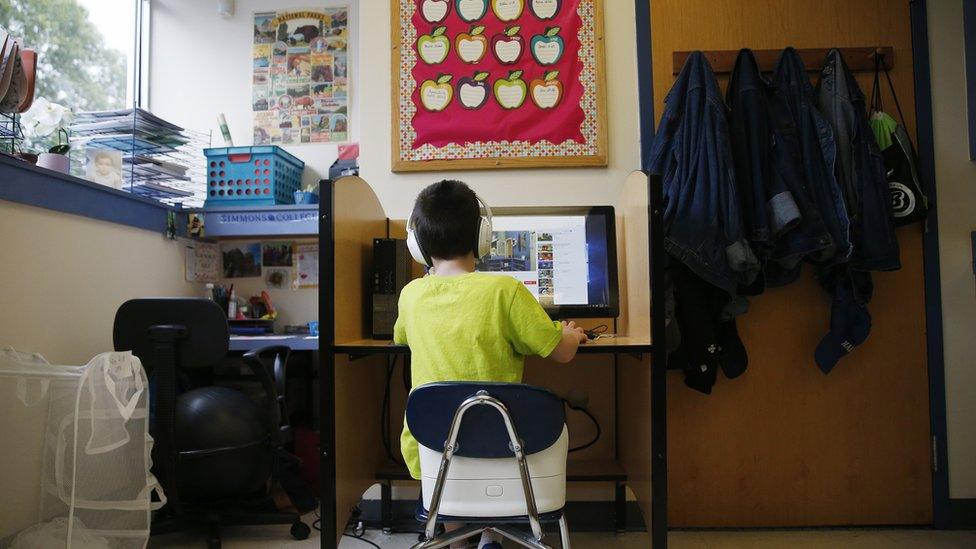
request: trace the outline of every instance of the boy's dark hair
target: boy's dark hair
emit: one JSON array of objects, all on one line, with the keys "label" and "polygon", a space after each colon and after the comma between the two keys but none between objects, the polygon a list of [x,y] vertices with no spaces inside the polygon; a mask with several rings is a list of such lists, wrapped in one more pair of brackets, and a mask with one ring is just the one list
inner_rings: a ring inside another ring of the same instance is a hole
[{"label": "boy's dark hair", "polygon": [[427,187],[421,191],[416,200],[412,215],[412,225],[424,253],[429,257],[447,260],[467,255],[470,251],[477,255],[477,240],[481,213],[479,202],[475,193],[465,183],[455,180],[443,180]]}]

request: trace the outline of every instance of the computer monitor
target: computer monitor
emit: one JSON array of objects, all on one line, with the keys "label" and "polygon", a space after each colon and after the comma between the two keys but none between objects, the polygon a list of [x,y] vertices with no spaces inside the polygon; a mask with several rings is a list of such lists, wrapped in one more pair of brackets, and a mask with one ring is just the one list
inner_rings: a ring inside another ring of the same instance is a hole
[{"label": "computer monitor", "polygon": [[523,282],[552,318],[600,318],[617,317],[619,309],[614,210],[610,205],[593,207],[493,208],[493,235],[490,255],[479,259],[477,271],[511,276]]}]

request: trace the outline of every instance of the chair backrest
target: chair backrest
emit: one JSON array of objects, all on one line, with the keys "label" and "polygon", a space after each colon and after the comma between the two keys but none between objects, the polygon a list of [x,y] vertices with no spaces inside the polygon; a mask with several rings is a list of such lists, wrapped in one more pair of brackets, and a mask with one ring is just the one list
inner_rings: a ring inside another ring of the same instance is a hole
[{"label": "chair backrest", "polygon": [[[521,384],[482,382],[437,382],[415,388],[409,395],[406,411],[406,419],[410,431],[421,445],[439,451],[443,450],[455,412],[465,400],[483,390],[504,404],[511,415],[526,455],[537,453],[551,447],[562,434],[565,421],[565,412],[560,398],[544,388]],[[458,446],[455,455],[474,458],[505,458],[514,455],[509,447],[510,440],[503,420],[498,411],[489,406],[474,406],[464,415],[459,429]]]},{"label": "chair backrest", "polygon": [[114,347],[118,351],[130,351],[139,358],[147,373],[152,375],[150,402],[155,444],[152,451],[155,473],[169,499],[168,508],[178,515],[182,512],[176,473],[177,455],[175,439],[175,409],[177,397],[176,373],[181,369],[212,367],[226,356],[229,345],[229,329],[225,313],[215,302],[201,298],[144,298],[127,301],[117,310],[113,332]]},{"label": "chair backrest", "polygon": [[184,328],[175,349],[175,360],[179,369],[210,367],[222,360],[227,355],[229,344],[229,327],[223,310],[213,301],[201,298],[143,298],[126,301],[116,312],[113,334],[115,350],[132,351],[142,362],[145,369],[151,373],[156,367],[153,356],[153,339],[150,332],[150,328],[171,326]]}]

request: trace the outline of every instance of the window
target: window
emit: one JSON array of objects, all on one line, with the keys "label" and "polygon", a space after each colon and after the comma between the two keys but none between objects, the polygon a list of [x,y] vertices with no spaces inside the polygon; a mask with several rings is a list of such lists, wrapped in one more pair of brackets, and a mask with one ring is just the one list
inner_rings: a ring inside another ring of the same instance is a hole
[{"label": "window", "polygon": [[137,57],[142,55],[140,24],[144,17],[142,9],[143,0],[0,0],[0,22],[13,36],[22,37],[25,45],[38,51],[37,81],[35,95],[78,111],[118,109],[133,105],[138,98],[137,77],[139,64]]}]

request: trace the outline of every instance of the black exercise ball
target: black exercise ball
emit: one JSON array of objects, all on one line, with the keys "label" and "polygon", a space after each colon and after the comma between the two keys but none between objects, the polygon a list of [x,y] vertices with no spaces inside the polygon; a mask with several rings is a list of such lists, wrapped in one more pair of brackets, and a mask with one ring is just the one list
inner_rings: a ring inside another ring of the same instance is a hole
[{"label": "black exercise ball", "polygon": [[180,456],[177,463],[179,498],[188,501],[220,500],[264,493],[271,471],[270,438],[267,413],[244,393],[234,389],[223,387],[204,387],[191,390],[178,397],[175,410],[175,444]]}]

